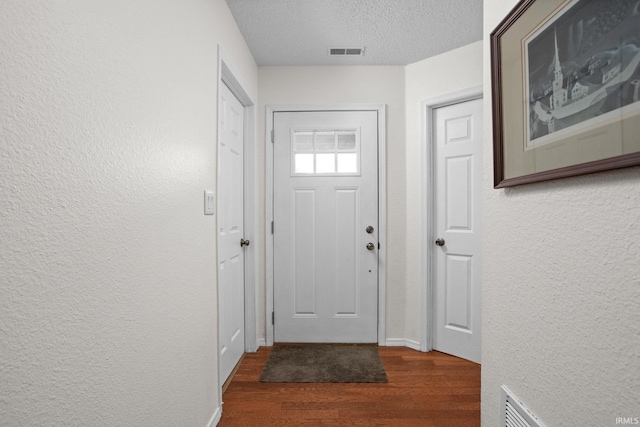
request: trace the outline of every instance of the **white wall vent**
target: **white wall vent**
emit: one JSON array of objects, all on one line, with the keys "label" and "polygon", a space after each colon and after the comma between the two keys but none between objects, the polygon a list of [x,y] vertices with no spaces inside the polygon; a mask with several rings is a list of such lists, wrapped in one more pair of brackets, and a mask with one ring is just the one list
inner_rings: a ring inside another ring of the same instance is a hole
[{"label": "white wall vent", "polygon": [[364,55],[364,48],[330,48],[329,51],[329,55],[332,56],[360,56]]},{"label": "white wall vent", "polygon": [[515,395],[512,394],[506,386],[502,386],[501,391],[501,427],[545,427],[517,398]]}]

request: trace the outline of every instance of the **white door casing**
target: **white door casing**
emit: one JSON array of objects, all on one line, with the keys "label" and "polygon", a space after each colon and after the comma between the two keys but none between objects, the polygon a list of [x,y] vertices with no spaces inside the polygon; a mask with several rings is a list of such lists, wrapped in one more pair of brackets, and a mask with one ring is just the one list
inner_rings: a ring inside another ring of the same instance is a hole
[{"label": "white door casing", "polygon": [[[378,212],[378,115],[376,111],[310,111],[306,112],[274,112],[274,286],[275,342],[376,342],[378,337],[378,250],[379,235]],[[374,227],[372,234],[365,231],[368,226]]]},{"label": "white door casing", "polygon": [[442,239],[439,245],[434,241],[429,244],[436,244],[434,255],[435,267],[433,348],[437,350],[480,363],[481,359],[481,232],[482,225],[481,204],[482,160],[482,99],[475,99],[470,101],[433,109],[435,184],[435,216],[434,239]]},{"label": "white door casing", "polygon": [[243,138],[244,122],[244,108],[240,102],[224,83],[220,83],[218,162],[218,268],[219,348],[221,384],[226,380],[244,352],[245,345],[244,338],[244,253],[246,249],[239,244],[244,237],[244,142]]}]

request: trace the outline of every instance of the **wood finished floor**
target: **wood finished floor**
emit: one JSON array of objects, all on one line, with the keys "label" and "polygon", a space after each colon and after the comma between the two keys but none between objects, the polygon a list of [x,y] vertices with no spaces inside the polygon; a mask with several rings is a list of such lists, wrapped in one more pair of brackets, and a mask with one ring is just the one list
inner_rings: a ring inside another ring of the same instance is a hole
[{"label": "wood finished floor", "polygon": [[287,383],[260,383],[258,380],[271,348],[263,347],[257,352],[246,355],[223,396],[223,412],[219,427],[240,426],[407,426],[434,427],[465,427],[480,426],[480,365],[438,352],[423,353],[403,347],[378,347],[389,381],[383,384]]}]

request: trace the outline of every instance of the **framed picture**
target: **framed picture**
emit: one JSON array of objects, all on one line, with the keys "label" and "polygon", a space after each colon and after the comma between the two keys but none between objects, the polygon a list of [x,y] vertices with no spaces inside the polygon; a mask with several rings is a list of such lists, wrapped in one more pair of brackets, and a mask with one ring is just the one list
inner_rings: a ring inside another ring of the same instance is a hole
[{"label": "framed picture", "polygon": [[494,187],[498,188],[636,165],[640,164],[640,0],[522,0],[491,34],[492,99],[494,146]]}]

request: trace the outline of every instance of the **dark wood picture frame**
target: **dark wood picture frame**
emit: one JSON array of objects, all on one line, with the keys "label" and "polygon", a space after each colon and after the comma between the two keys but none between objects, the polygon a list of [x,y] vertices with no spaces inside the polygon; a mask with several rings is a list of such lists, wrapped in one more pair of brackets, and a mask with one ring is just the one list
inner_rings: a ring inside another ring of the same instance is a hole
[{"label": "dark wood picture frame", "polygon": [[[631,151],[614,156],[548,168],[544,170],[525,171],[521,174],[505,173],[506,162],[518,156],[525,156],[525,145],[521,143],[524,137],[517,141],[512,141],[511,135],[524,134],[522,126],[529,126],[529,115],[512,111],[513,100],[505,101],[509,98],[520,98],[514,102],[524,105],[531,97],[525,97],[525,85],[522,81],[525,77],[515,77],[521,81],[518,87],[524,88],[518,93],[503,93],[506,75],[525,74],[524,47],[519,51],[520,58],[514,57],[518,45],[524,46],[522,34],[532,35],[534,27],[543,25],[531,16],[538,17],[547,12],[540,13],[539,9],[545,7],[553,10],[555,17],[551,18],[547,14],[546,21],[557,20],[558,16],[562,17],[562,8],[569,4],[574,5],[568,0],[556,0],[552,8],[548,7],[549,0],[521,0],[500,23],[490,35],[493,130],[494,189],[501,188],[621,168],[640,165],[640,139],[639,124],[640,114],[632,118],[634,123],[617,121],[618,133],[623,134],[627,140],[632,139]],[[511,57],[505,58],[506,50],[502,43],[510,38]],[[519,132],[513,124],[514,118],[522,121]],[[556,58],[558,55],[558,43],[556,35]],[[505,63],[512,67],[510,71],[505,69]],[[634,108],[640,103],[633,101]],[[519,62],[519,68],[512,65]],[[511,103],[505,108],[505,102]],[[620,146],[624,145],[621,137]],[[628,144],[624,147],[629,151]],[[506,86],[513,88],[514,84]]]}]

